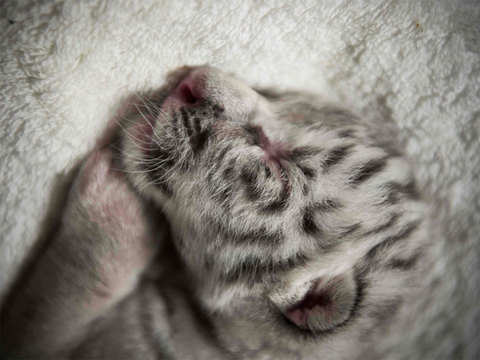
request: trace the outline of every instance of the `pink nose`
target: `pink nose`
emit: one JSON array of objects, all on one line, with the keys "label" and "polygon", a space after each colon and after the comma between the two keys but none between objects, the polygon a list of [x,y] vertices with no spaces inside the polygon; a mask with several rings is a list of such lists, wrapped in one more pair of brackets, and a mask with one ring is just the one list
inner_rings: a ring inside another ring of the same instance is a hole
[{"label": "pink nose", "polygon": [[194,105],[196,104],[205,97],[205,84],[206,76],[205,72],[203,68],[196,68],[189,72],[180,82],[167,98],[166,104],[173,107],[189,105]]}]

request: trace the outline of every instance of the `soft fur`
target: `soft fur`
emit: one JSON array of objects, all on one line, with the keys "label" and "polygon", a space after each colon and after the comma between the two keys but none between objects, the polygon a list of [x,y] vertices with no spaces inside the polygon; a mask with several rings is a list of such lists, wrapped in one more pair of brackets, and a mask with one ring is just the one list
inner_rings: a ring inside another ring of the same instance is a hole
[{"label": "soft fur", "polygon": [[81,3],[44,1],[33,6],[28,2],[5,2],[2,6],[2,83],[2,159],[0,163],[4,184],[0,191],[2,203],[0,284],[2,295],[6,292],[34,243],[38,242],[49,217],[60,207],[57,196],[68,178],[66,174],[93,145],[96,135],[104,129],[124,96],[132,90],[156,87],[162,83],[167,70],[185,63],[212,63],[240,74],[252,83],[303,88],[330,95],[332,87],[348,103],[367,113],[377,112],[396,120],[408,142],[407,152],[418,162],[417,174],[438,197],[444,198],[451,208],[442,220],[447,227],[447,241],[439,240],[435,253],[437,260],[427,277],[437,292],[419,309],[425,318],[418,327],[408,328],[397,356],[407,358],[474,357],[478,348],[478,283],[478,189],[475,178],[479,170],[478,145],[478,37],[479,6],[474,2],[460,1],[384,2],[380,4],[314,3],[300,7],[276,3],[270,5],[242,2],[237,4],[212,2],[195,8],[167,2],[132,4],[128,2],[103,3],[99,2]]},{"label": "soft fur", "polygon": [[[72,186],[58,231],[23,279],[18,282],[2,311],[2,340],[6,353],[21,356],[105,359],[109,358],[152,359],[158,356],[204,359],[243,358],[304,359],[405,357],[405,327],[431,333],[425,309],[445,305],[444,290],[431,270],[438,262],[436,252],[446,239],[445,206],[435,209],[436,201],[428,196],[428,188],[418,188],[414,171],[396,139],[397,131],[388,119],[375,120],[360,117],[317,96],[293,92],[255,91],[240,81],[212,67],[181,68],[160,91],[140,96],[127,106],[111,149],[105,148],[90,155]],[[416,356],[426,350],[417,346]],[[171,237],[167,238],[166,217]],[[193,339],[190,331],[198,326]],[[474,333],[468,345],[474,345]]]}]

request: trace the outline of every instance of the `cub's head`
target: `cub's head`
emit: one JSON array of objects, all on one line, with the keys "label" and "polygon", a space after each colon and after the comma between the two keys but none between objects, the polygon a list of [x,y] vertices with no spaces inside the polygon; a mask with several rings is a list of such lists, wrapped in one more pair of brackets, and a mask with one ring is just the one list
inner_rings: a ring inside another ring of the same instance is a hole
[{"label": "cub's head", "polygon": [[318,334],[365,325],[395,312],[402,302],[412,273],[422,256],[425,208],[419,197],[409,164],[402,156],[390,124],[363,120],[350,112],[314,96],[295,92],[256,91],[239,80],[212,67],[181,68],[171,75],[166,86],[150,97],[145,98],[125,124],[123,134],[123,160],[131,181],[142,195],[155,201],[162,207],[171,225],[175,244],[196,283],[199,295],[207,307],[219,313],[235,313],[283,331]]}]

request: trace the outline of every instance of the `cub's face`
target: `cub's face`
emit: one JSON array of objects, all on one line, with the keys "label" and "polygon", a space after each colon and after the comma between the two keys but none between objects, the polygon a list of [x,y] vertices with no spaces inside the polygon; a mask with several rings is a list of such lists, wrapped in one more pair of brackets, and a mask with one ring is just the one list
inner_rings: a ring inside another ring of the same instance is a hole
[{"label": "cub's face", "polygon": [[410,240],[421,235],[424,207],[418,196],[409,165],[397,149],[394,134],[388,130],[390,125],[365,121],[347,111],[305,94],[256,91],[239,80],[213,67],[182,68],[171,75],[167,86],[138,104],[126,123],[123,132],[123,161],[131,181],[142,195],[155,201],[162,207],[171,225],[175,244],[198,286],[198,293],[206,306],[219,313],[236,313],[276,329],[316,335],[373,323],[372,315],[365,310],[375,302],[391,305],[389,310],[393,315],[400,305],[409,276],[421,255],[421,242]]}]

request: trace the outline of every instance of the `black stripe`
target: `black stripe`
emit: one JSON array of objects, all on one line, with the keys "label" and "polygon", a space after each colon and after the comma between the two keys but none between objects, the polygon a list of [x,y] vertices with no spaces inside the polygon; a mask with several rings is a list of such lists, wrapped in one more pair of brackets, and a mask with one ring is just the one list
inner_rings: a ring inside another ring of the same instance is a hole
[{"label": "black stripe", "polygon": [[321,231],[317,224],[315,223],[314,216],[314,212],[315,208],[312,206],[308,206],[304,208],[301,223],[301,227],[304,233],[305,233],[309,235],[320,235]]},{"label": "black stripe", "polygon": [[246,184],[256,186],[257,176],[256,172],[251,169],[250,166],[246,165],[242,167],[241,174],[240,176],[242,181]]},{"label": "black stripe", "polygon": [[267,256],[264,258],[253,256],[248,257],[242,260],[226,271],[221,275],[221,279],[226,282],[233,282],[244,281],[251,285],[262,280],[266,276],[276,276],[281,272],[285,272],[303,265],[307,262],[307,257],[302,254],[296,254],[286,259],[273,260]]},{"label": "black stripe", "polygon": [[248,135],[247,139],[249,144],[257,146],[260,146],[260,135],[259,126],[255,126],[250,124],[247,124],[243,127],[244,129]]},{"label": "black stripe", "polygon": [[400,309],[403,303],[403,299],[397,296],[395,298],[383,301],[384,302],[379,302],[373,307],[368,311],[368,316],[376,320],[376,328],[380,327],[383,323],[390,320]]},{"label": "black stripe", "polygon": [[215,158],[216,168],[218,169],[221,165],[227,153],[231,150],[231,146],[229,145],[227,145],[221,150]]},{"label": "black stripe", "polygon": [[199,117],[195,116],[193,119],[193,124],[195,133],[197,134],[201,132],[201,119]]},{"label": "black stripe", "polygon": [[197,154],[201,152],[204,149],[209,137],[211,133],[209,128],[205,128],[204,130],[197,134],[191,137],[191,141],[190,142],[193,152]]},{"label": "black stripe", "polygon": [[298,167],[307,178],[311,179],[315,177],[316,175],[316,171],[313,169],[309,167],[302,165],[297,165]]},{"label": "black stripe", "polygon": [[210,163],[214,163],[212,167],[209,171],[207,177],[207,181],[211,181],[213,176],[216,175],[221,166],[223,162],[223,160],[227,153],[231,150],[231,146],[225,146],[224,148],[219,151],[221,152],[215,153],[213,154],[209,161]]},{"label": "black stripe", "polygon": [[266,179],[269,179],[272,175],[272,174],[271,170],[269,166],[264,166],[265,175]]},{"label": "black stripe", "polygon": [[287,181],[283,184],[286,184],[288,181],[288,176],[286,171],[284,167],[280,165],[278,168],[279,174],[280,172],[280,177],[282,180],[283,181]]},{"label": "black stripe", "polygon": [[260,195],[260,193],[257,188],[257,173],[251,169],[248,165],[244,165],[241,171],[240,178],[245,185],[245,192],[248,199],[253,201],[258,199]]},{"label": "black stripe", "polygon": [[171,117],[171,128],[174,134],[174,137],[179,138],[180,138],[179,131],[178,116],[179,116],[178,112],[174,112]]},{"label": "black stripe", "polygon": [[231,158],[229,162],[225,169],[224,168],[223,175],[224,179],[228,180],[226,181],[230,181],[234,178],[235,174],[235,166],[236,160],[235,158]]},{"label": "black stripe", "polygon": [[376,159],[370,160],[361,166],[356,170],[354,175],[350,177],[349,182],[353,185],[358,185],[367,180],[377,173],[381,172],[385,168],[387,161],[385,157],[380,159]]},{"label": "black stripe", "polygon": [[322,149],[320,148],[308,146],[302,146],[300,147],[294,148],[289,154],[289,158],[294,162],[307,159],[312,157],[322,152]]},{"label": "black stripe", "polygon": [[410,223],[399,232],[398,234],[390,236],[386,238],[369,250],[365,257],[368,259],[372,259],[376,257],[380,253],[384,250],[389,248],[399,241],[408,238],[418,227],[421,221],[415,221]]},{"label": "black stripe", "polygon": [[395,213],[390,216],[390,217],[388,221],[380,225],[379,226],[364,233],[363,236],[367,236],[380,233],[388,229],[397,223],[397,222],[401,215],[400,213]]},{"label": "black stripe", "polygon": [[237,282],[243,278],[243,280],[250,284],[252,284],[260,281],[263,274],[259,270],[259,265],[256,261],[260,259],[249,258],[251,259],[244,259],[241,263],[237,264],[235,268],[229,270],[225,273],[221,274],[221,280],[228,283]]},{"label": "black stripe", "polygon": [[344,227],[338,236],[341,238],[349,235],[360,229],[361,225],[361,223],[355,223],[355,224],[348,226]]},{"label": "black stripe", "polygon": [[169,151],[158,147],[150,151],[150,158],[154,162],[150,164],[152,169],[156,169],[155,168],[167,170],[172,168],[175,164],[174,156],[177,154],[173,151]]},{"label": "black stripe", "polygon": [[283,186],[283,187],[280,194],[278,198],[268,204],[261,209],[262,212],[280,212],[284,210],[288,207],[288,201],[290,197],[290,191],[289,191],[287,186]]},{"label": "black stripe", "polygon": [[307,195],[309,191],[309,187],[307,183],[304,183],[302,187],[302,193],[305,197]]},{"label": "black stripe", "polygon": [[356,294],[353,306],[351,311],[350,316],[342,325],[343,327],[347,325],[359,315],[360,310],[362,310],[363,305],[363,301],[365,296],[368,292],[368,288],[370,287],[370,283],[366,280],[366,273],[362,268],[361,270],[357,265],[354,269],[354,278],[356,285]]},{"label": "black stripe", "polygon": [[273,232],[268,232],[265,226],[247,231],[240,231],[236,229],[231,229],[225,224],[216,219],[211,218],[206,221],[212,230],[212,233],[216,234],[220,234],[221,239],[227,242],[235,244],[244,243],[248,244],[267,245],[267,247],[276,248],[282,243],[285,237],[282,231],[278,230]]},{"label": "black stripe", "polygon": [[142,164],[144,168],[146,170],[154,170],[160,163],[165,164],[165,160],[166,161],[171,158],[169,152],[164,149],[157,147],[153,148],[151,148],[148,153],[148,157],[146,162]]},{"label": "black stripe", "polygon": [[187,132],[187,136],[190,138],[192,136],[193,132],[191,126],[188,121],[189,116],[188,115],[187,111],[183,107],[180,109],[182,121],[183,125]]},{"label": "black stripe", "polygon": [[394,258],[387,263],[387,268],[398,269],[398,270],[407,271],[413,268],[417,263],[422,254],[419,252],[417,253],[416,253],[412,256],[408,258],[400,259],[402,258]]},{"label": "black stripe", "polygon": [[251,243],[265,243],[269,245],[273,245],[277,246],[281,243],[284,238],[282,231],[277,231],[273,233],[267,232],[266,227],[260,227],[262,228],[252,230],[248,232],[240,233],[235,233],[229,232],[233,235],[230,239],[236,242],[246,243],[244,242]]},{"label": "black stripe", "polygon": [[381,186],[382,188],[386,189],[387,193],[386,198],[384,202],[386,204],[395,204],[399,201],[401,196],[405,197],[412,200],[416,200],[420,198],[420,195],[416,187],[414,180],[411,180],[405,184],[401,184],[397,182],[390,182],[386,184]]},{"label": "black stripe", "polygon": [[278,100],[287,95],[289,94],[287,93],[281,93],[276,90],[268,88],[264,88],[260,89],[256,88],[254,90],[262,96],[272,101]]},{"label": "black stripe", "polygon": [[340,208],[343,206],[338,200],[330,199],[329,200],[328,198],[321,201],[313,203],[312,206],[314,210],[324,212],[329,212]]},{"label": "black stripe", "polygon": [[326,172],[333,166],[341,162],[349,154],[349,150],[353,147],[353,144],[348,144],[350,145],[345,145],[337,147],[331,150],[327,155],[323,162],[323,168],[324,172]]},{"label": "black stripe", "polygon": [[354,133],[355,135],[355,130],[351,129],[344,129],[338,132],[338,136],[342,138],[355,138]]}]

